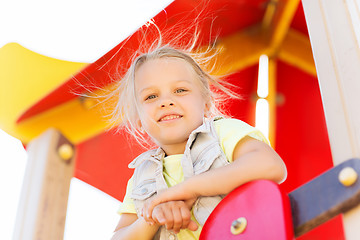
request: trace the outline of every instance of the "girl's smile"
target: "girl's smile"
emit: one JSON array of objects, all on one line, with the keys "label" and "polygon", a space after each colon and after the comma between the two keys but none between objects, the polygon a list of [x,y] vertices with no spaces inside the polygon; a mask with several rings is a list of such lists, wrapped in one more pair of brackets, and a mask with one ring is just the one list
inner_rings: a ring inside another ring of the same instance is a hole
[{"label": "girl's smile", "polygon": [[158,122],[169,122],[173,120],[181,118],[183,116],[176,114],[165,114],[164,116],[160,118]]},{"label": "girl's smile", "polygon": [[141,65],[135,73],[135,90],[137,102],[137,108],[140,118],[139,124],[153,140],[156,144],[163,148],[167,155],[183,153],[189,134],[202,124],[204,115],[207,108],[207,104],[200,89],[198,80],[195,76],[195,74],[190,65],[181,59],[175,58],[161,58],[159,59],[151,60]]}]

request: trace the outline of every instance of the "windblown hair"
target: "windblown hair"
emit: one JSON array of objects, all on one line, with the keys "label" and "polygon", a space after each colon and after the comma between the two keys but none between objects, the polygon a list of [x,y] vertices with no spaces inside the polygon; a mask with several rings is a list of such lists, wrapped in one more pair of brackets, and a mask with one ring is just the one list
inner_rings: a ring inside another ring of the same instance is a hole
[{"label": "windblown hair", "polygon": [[199,35],[197,30],[192,39],[185,47],[170,43],[164,44],[159,29],[155,26],[159,33],[159,38],[151,44],[148,50],[141,53],[137,52],[134,57],[132,63],[126,72],[126,74],[118,79],[113,87],[112,91],[106,96],[106,99],[112,99],[114,107],[110,117],[110,121],[113,127],[116,126],[118,130],[124,129],[133,136],[143,146],[150,145],[148,137],[142,130],[138,128],[138,123],[140,119],[137,105],[135,89],[135,77],[138,69],[147,62],[155,59],[172,58],[181,59],[192,68],[198,81],[203,96],[206,101],[210,103],[210,108],[207,114],[207,118],[218,115],[227,115],[223,108],[226,99],[230,98],[241,98],[238,94],[231,90],[234,86],[231,84],[213,76],[203,69],[210,69],[209,73],[215,66],[209,68],[208,64],[217,54],[215,47],[210,46],[205,50],[195,51],[196,41]]}]

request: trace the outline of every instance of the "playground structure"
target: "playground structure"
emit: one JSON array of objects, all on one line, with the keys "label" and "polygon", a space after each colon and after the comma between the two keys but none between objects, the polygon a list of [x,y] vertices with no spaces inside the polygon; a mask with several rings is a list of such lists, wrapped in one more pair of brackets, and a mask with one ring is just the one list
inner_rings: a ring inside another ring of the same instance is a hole
[{"label": "playground structure", "polygon": [[[244,96],[244,100],[231,102],[228,107],[233,116],[254,125],[255,114],[258,63],[260,55],[265,54],[269,57],[269,92],[265,99],[269,102],[270,116],[270,128],[269,137],[273,146],[282,157],[288,168],[288,180],[279,187],[286,194],[333,167],[351,158],[360,157],[360,114],[358,108],[360,85],[360,55],[359,2],[354,0],[311,1],[307,0],[240,1],[234,0],[212,1],[204,5],[195,1],[176,0],[151,20],[164,32],[177,26],[171,33],[175,35],[185,31],[192,32],[187,26],[199,15],[199,11],[210,17],[199,22],[202,36],[198,47],[199,51],[209,42],[221,51],[216,60],[222,64],[213,74],[227,74],[230,82],[240,86],[240,94]],[[111,82],[110,76],[115,76],[118,61],[125,68],[133,51],[137,49],[144,40],[144,28],[147,33],[146,42],[157,36],[152,24],[143,27],[92,64],[61,61],[34,53],[13,42],[0,48],[0,80],[3,87],[0,91],[0,127],[23,142],[26,146],[30,157],[26,175],[15,239],[62,239],[70,178],[74,176],[121,200],[124,194],[127,179],[132,175],[126,166],[142,149],[134,143],[129,143],[125,134],[117,135],[106,131],[108,126],[101,108],[92,98],[80,97],[75,93],[107,87]],[[343,217],[338,217],[303,235],[297,239],[357,239],[360,210],[354,209]],[[192,37],[184,33],[183,42]],[[329,196],[318,195],[319,200]],[[246,235],[237,235],[238,239]]]}]

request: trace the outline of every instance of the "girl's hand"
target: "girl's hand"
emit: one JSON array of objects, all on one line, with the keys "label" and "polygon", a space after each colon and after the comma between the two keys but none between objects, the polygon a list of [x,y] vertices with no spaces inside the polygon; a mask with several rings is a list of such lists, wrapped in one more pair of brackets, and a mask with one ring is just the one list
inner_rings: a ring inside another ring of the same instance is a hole
[{"label": "girl's hand", "polygon": [[192,206],[196,200],[198,196],[194,193],[188,189],[186,189],[185,185],[186,181],[175,186],[169,188],[160,192],[156,195],[147,200],[146,201],[143,208],[142,215],[144,217],[147,222],[151,222],[152,218],[152,215],[154,207],[162,203],[179,200],[184,201],[188,206],[190,210]]},{"label": "girl's hand", "polygon": [[198,226],[195,222],[191,220],[191,214],[190,210],[187,205],[184,201],[170,201],[168,202],[162,203],[156,206],[152,213],[152,218],[157,224],[161,225],[165,225],[167,230],[171,230],[176,234],[181,230],[179,229],[184,229],[188,228],[189,230],[193,231],[197,230]]}]

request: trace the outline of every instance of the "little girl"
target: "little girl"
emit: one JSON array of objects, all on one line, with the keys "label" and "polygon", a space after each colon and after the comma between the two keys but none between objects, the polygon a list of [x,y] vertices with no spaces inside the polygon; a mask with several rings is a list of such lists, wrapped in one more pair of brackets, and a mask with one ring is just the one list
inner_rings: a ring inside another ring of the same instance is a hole
[{"label": "little girl", "polygon": [[216,93],[212,90],[216,88],[231,95],[231,91],[220,84],[204,71],[200,67],[190,55],[170,47],[162,46],[153,51],[137,57],[120,83],[118,89],[120,99],[117,104],[115,116],[121,116],[123,123],[132,134],[140,135],[144,140],[144,133],[159,147],[142,154],[130,163],[129,167],[136,169],[128,183],[126,195],[119,211],[120,219],[112,239],[180,239],[198,239],[203,225],[211,212],[224,196],[242,184],[257,179],[267,179],[277,182],[283,181],[286,175],[286,169],[282,160],[270,146],[265,138],[258,130],[239,120],[214,116],[218,114]]}]

